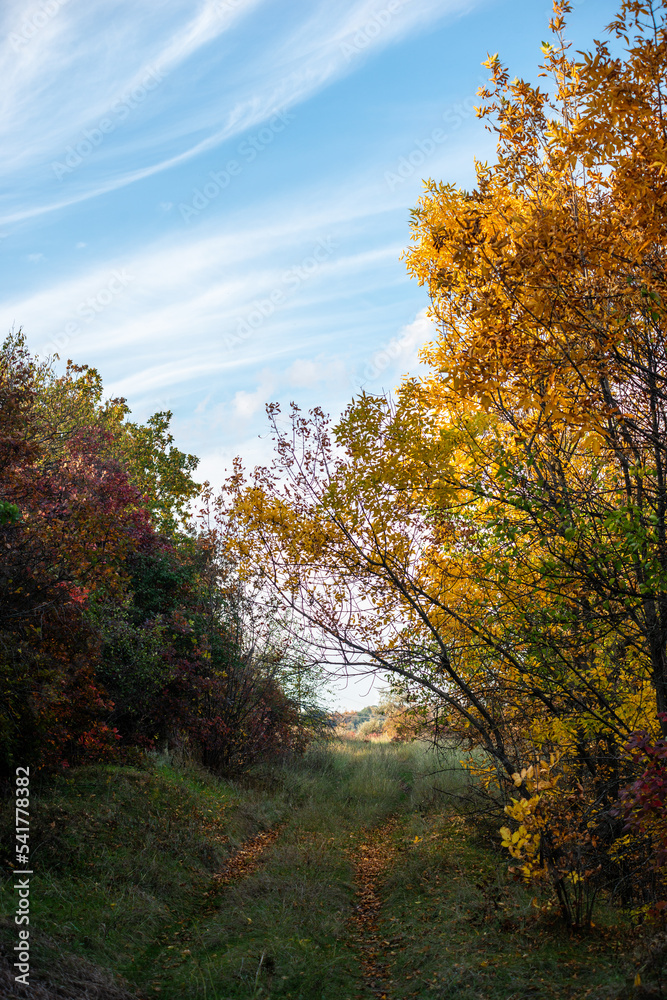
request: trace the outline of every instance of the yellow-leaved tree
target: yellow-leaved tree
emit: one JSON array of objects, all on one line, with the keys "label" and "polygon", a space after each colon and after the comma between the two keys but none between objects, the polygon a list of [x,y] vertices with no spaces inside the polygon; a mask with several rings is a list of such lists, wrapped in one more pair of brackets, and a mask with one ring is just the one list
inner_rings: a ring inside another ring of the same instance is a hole
[{"label": "yellow-leaved tree", "polygon": [[528,876],[547,871],[569,923],[586,924],[598,888],[615,877],[607,848],[620,831],[612,807],[629,772],[624,746],[633,731],[667,734],[667,288],[667,135],[664,118],[667,76],[667,0],[622,3],[608,43],[597,43],[592,53],[572,59],[562,33],[569,3],[555,3],[551,44],[543,46],[545,86],[512,79],[496,55],[486,62],[493,76],[479,112],[498,134],[497,162],[477,165],[477,184],[472,192],[430,181],[414,215],[408,270],[428,287],[438,335],[424,352],[428,375],[403,382],[394,399],[360,396],[333,429],[319,410],[305,417],[296,409],[286,430],[270,407],[277,443],[277,462],[248,479],[239,466],[219,502],[220,515],[234,528],[237,560],[275,587],[323,659],[348,667],[382,668],[397,678],[407,693],[429,704],[440,726],[486,752],[486,780],[509,790],[508,811],[517,824],[502,835]]}]

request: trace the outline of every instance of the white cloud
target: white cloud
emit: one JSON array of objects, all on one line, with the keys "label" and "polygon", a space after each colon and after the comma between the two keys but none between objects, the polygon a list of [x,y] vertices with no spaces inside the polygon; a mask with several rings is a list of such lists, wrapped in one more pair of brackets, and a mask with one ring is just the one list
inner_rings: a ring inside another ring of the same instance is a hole
[{"label": "white cloud", "polygon": [[236,393],[233,400],[233,408],[235,416],[243,420],[248,420],[261,410],[267,402],[275,384],[275,379],[271,373],[265,370],[261,374],[261,380],[254,392],[248,392],[241,390]]},{"label": "white cloud", "polygon": [[429,341],[433,340],[437,331],[433,320],[427,316],[427,309],[423,308],[418,314],[413,322],[403,327],[399,332],[397,341],[401,349],[396,365],[406,372],[413,372],[416,367],[420,365],[419,351]]},{"label": "white cloud", "polygon": [[417,374],[420,366],[419,352],[426,342],[434,339],[437,331],[433,322],[427,315],[427,308],[420,311],[412,322],[406,325],[393,337],[383,345],[375,349],[361,371],[359,381],[362,388],[374,388],[380,383],[384,389],[392,389],[404,375]]},{"label": "white cloud", "polygon": [[288,384],[293,387],[311,387],[323,382],[331,384],[340,384],[349,382],[349,375],[342,359],[319,357],[313,360],[299,358],[287,369],[286,376]]},{"label": "white cloud", "polygon": [[[248,58],[234,60],[234,50],[225,43],[224,83],[220,86],[221,60],[213,46],[262,0],[249,0],[228,7],[212,0],[200,3],[193,17],[191,0],[175,0],[166,8],[149,0],[95,0],[85,5],[68,4],[18,52],[7,40],[0,48],[5,129],[2,169],[17,194],[3,198],[0,211],[5,222],[31,218],[128,185],[187,161],[270,118],[279,109],[292,108],[350,70],[361,60],[435,18],[471,7],[474,0],[406,0],[379,27],[377,5],[369,0],[342,0],[333,6],[322,0],[312,8],[295,6]],[[17,0],[6,13],[5,24],[22,24],[22,6]],[[44,168],[49,162],[66,165],[54,171],[60,182],[43,185]],[[73,153],[71,171],[66,162],[67,151],[83,141],[85,154]],[[199,99],[195,108],[187,97],[195,77]],[[100,124],[104,118],[112,124],[112,134],[101,135]],[[96,132],[92,143],[83,130]]]}]

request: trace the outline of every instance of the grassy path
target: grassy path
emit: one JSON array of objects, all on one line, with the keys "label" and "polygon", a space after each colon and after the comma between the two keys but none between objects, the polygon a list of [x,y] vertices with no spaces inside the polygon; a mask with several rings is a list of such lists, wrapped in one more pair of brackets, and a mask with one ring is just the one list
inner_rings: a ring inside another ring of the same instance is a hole
[{"label": "grassy path", "polygon": [[224,982],[224,1000],[265,996],[333,1000],[369,1000],[378,994],[369,985],[368,951],[371,943],[364,934],[362,942],[353,929],[355,902],[367,908],[368,898],[357,899],[358,859],[367,856],[358,848],[367,828],[382,824],[407,800],[401,786],[409,765],[394,753],[371,756],[363,745],[332,754],[312,755],[310,769],[284,773],[282,780],[290,801],[289,817],[261,854],[253,855],[254,841],[247,848],[254,860],[253,871],[243,871],[243,877],[216,879],[220,887],[213,910],[178,934],[180,947],[187,935],[188,962],[183,962],[176,986],[172,968],[170,983],[162,977],[151,984],[164,996],[177,996],[193,989],[192,962],[197,964],[200,982],[214,989],[216,977]]},{"label": "grassy path", "polygon": [[214,875],[212,880],[213,884],[207,895],[214,897],[220,889],[239,879],[247,877],[255,872],[262,860],[263,853],[278,837],[285,824],[281,823],[268,831],[257,834],[239,847],[229,859],[223,871]]},{"label": "grassy path", "polygon": [[398,824],[396,817],[390,817],[383,825],[365,833],[362,841],[349,851],[355,872],[357,902],[350,920],[350,939],[359,957],[359,964],[367,986],[371,993],[382,1000],[389,1000],[392,987],[387,952],[393,942],[381,938],[378,925],[382,904],[378,883],[386,874],[395,859],[396,847],[392,837]]},{"label": "grassy path", "polygon": [[[310,751],[304,759],[257,775],[249,786],[233,785],[161,762],[146,770],[92,768],[79,771],[37,796],[34,804],[35,868],[32,902],[33,974],[40,1000],[61,998],[199,1000],[391,1000],[606,1000],[617,995],[628,966],[619,929],[602,914],[601,927],[588,940],[571,939],[531,904],[532,895],[508,879],[505,858],[477,840],[464,820],[448,811],[437,789],[454,776],[428,776],[436,767],[420,748],[397,745],[349,744]],[[0,899],[0,974],[15,942],[11,881],[4,882]]]}]

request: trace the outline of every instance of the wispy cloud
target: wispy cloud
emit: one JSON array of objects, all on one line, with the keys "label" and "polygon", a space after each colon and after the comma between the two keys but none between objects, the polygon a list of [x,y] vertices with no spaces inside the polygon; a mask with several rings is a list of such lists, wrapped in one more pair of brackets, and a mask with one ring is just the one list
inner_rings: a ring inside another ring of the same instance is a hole
[{"label": "wispy cloud", "polygon": [[[470,125],[468,107],[459,132],[444,120],[449,97],[425,90],[411,36],[473,7],[479,0],[297,0],[287,5],[274,0],[37,0],[36,5],[7,0],[0,10],[4,122],[0,127],[6,155],[0,168],[0,217],[11,255],[3,325],[22,325],[33,349],[99,367],[108,395],[125,395],[139,420],[158,409],[173,409],[179,446],[202,456],[202,473],[219,480],[234,454],[242,452],[249,463],[269,457],[262,406],[270,399],[340,412],[359,387],[390,388],[413,364],[430,327],[423,314],[426,291],[408,280],[400,255],[408,239],[408,209],[420,194],[422,174],[466,180],[474,151],[463,135]],[[465,100],[475,86],[451,69],[449,102]],[[386,96],[405,52],[405,105]],[[37,15],[45,3],[59,4],[49,19]],[[224,173],[232,159],[242,164],[228,178]],[[252,160],[238,151],[248,145],[258,152]]]},{"label": "wispy cloud", "polygon": [[[4,21],[8,32],[0,49],[0,71],[3,75],[2,113],[4,150],[2,173],[11,189],[0,198],[0,222],[18,222],[107,193],[183,164],[268,119],[277,110],[295,106],[352,68],[347,47],[364,30],[369,42],[358,51],[360,60],[414,31],[426,21],[471,6],[464,0],[394,0],[386,6],[366,0],[342,0],[338,4],[295,5],[285,17],[285,8],[264,0],[263,11],[273,30],[249,51],[238,43],[245,19],[263,0],[249,0],[232,5],[205,0],[193,17],[191,1],[175,0],[167,7],[143,1],[139,18],[136,2],[95,0],[85,5],[68,3],[17,52],[10,43],[11,24],[22,25],[25,8],[17,1],[5,8]],[[80,168],[70,173],[53,166],[64,163],[70,149],[72,163],[81,155]],[[197,107],[186,98],[195,77],[198,90]],[[96,146],[86,136],[95,130],[104,136]],[[380,30],[368,32],[370,24],[380,24]]]},{"label": "wispy cloud", "polygon": [[[390,311],[370,306],[375,297],[390,302],[407,277],[399,258],[408,235],[399,193],[388,190],[378,166],[354,188],[345,183],[333,189],[328,182],[305,193],[299,189],[271,206],[260,203],[222,225],[213,217],[205,227],[178,231],[151,245],[91,265],[85,255],[78,256],[76,272],[32,294],[13,298],[2,309],[7,321],[22,323],[38,352],[85,360],[102,368],[111,395],[122,394],[142,405],[162,394],[182,398],[208,378],[244,380],[269,358],[286,372],[284,383],[298,389],[317,384],[325,371],[343,395],[368,380],[384,385],[406,353],[402,345],[386,364],[373,355],[393,349],[404,337]],[[257,326],[248,324],[248,336],[238,337],[239,327],[278,290],[287,292],[274,310],[264,306],[265,319]],[[402,243],[391,235],[400,231]]]}]

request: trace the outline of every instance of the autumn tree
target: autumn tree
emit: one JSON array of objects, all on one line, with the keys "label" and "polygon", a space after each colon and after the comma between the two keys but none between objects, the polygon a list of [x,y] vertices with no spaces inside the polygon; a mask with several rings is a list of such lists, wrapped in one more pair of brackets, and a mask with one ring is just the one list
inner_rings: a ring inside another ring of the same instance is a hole
[{"label": "autumn tree", "polygon": [[143,425],[129,420],[130,410],[124,398],[105,398],[100,373],[95,369],[68,361],[62,374],[58,376],[49,361],[33,362],[39,422],[44,443],[50,454],[57,456],[73,435],[95,427],[104,439],[107,457],[122,465],[133,485],[137,489],[157,531],[172,535],[185,527],[191,515],[189,505],[199,494],[202,487],[191,478],[198,465],[197,457],[181,452],[175,445],[170,429],[172,413],[167,411],[154,413]]},{"label": "autumn tree", "polygon": [[[663,115],[667,64],[667,3],[624,2],[610,28],[612,40],[575,59],[563,37],[569,3],[555,3],[551,43],[543,45],[545,87],[512,78],[496,55],[486,61],[493,80],[482,92],[481,114],[499,136],[497,161],[476,165],[477,185],[471,192],[430,180],[414,215],[408,270],[429,288],[437,335],[422,355],[430,372],[402,384],[394,400],[361,396],[334,428],[318,410],[306,417],[296,411],[286,429],[271,408],[277,451],[275,463],[246,483],[239,467],[227,486],[244,553],[302,617],[319,651],[344,668],[382,668],[400,679],[406,692],[443,712],[448,729],[486,750],[495,774],[517,799],[513,808],[541,863],[549,853],[554,881],[564,893],[590,871],[597,844],[616,835],[610,809],[628,772],[624,744],[638,728],[656,734],[667,706],[666,283],[667,134]],[[587,919],[587,902],[580,899],[570,920]],[[578,799],[567,792],[578,781],[584,791]],[[576,844],[559,831],[581,830]],[[576,854],[581,873],[566,868]]]},{"label": "autumn tree", "polygon": [[35,366],[21,338],[10,338],[0,354],[0,462],[2,466],[2,500],[17,512],[0,527],[3,555],[0,577],[0,770],[4,773],[17,761],[58,765],[94,746],[99,753],[114,745],[116,738],[104,719],[110,705],[94,674],[99,656],[99,640],[85,613],[90,590],[118,598],[122,589],[124,562],[151,529],[137,492],[122,469],[104,457],[105,436],[97,428],[75,429],[55,460],[49,449],[50,436],[40,419],[39,394]]},{"label": "autumn tree", "polygon": [[545,554],[537,573],[558,594],[570,590],[568,614],[598,644],[603,633],[618,637],[617,661],[634,655],[647,662],[659,712],[666,708],[665,389],[664,295],[665,187],[660,163],[666,152],[662,107],[667,59],[664,4],[625,3],[610,30],[630,47],[625,59],[613,56],[603,42],[579,64],[569,59],[561,35],[567,4],[556,5],[555,46],[545,46],[546,69],[555,84],[553,95],[510,78],[496,56],[489,60],[494,86],[484,91],[499,135],[498,164],[478,167],[478,188],[470,194],[432,183],[416,211],[409,269],[429,286],[440,335],[427,354],[434,373],[423,389],[442,412],[481,411],[493,422],[496,444],[495,492],[471,483],[475,492],[503,505],[509,534],[531,535]]},{"label": "autumn tree", "polygon": [[69,362],[59,375],[51,362],[32,357],[21,334],[9,337],[0,351],[0,541],[4,553],[0,573],[0,777],[17,764],[52,769],[103,760],[121,760],[158,744],[180,748],[214,771],[237,772],[263,756],[302,749],[312,727],[288,689],[293,678],[305,701],[309,673],[283,640],[276,622],[256,616],[253,603],[218,545],[214,528],[191,519],[190,504],[201,488],[191,479],[198,460],[176,449],[169,429],[170,413],[157,413],[143,425],[131,422],[124,399],[104,399],[101,377],[94,369]]}]

